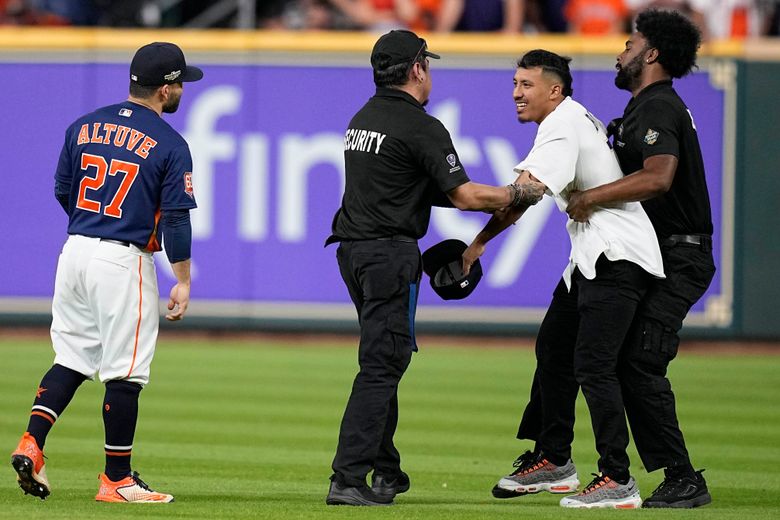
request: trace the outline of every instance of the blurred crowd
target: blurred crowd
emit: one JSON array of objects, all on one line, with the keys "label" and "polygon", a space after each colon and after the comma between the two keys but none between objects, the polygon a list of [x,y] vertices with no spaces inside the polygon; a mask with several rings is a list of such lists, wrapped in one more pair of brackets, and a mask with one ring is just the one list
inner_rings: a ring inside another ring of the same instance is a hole
[{"label": "blurred crowd", "polygon": [[58,25],[132,27],[186,27],[257,28],[299,30],[364,30],[379,31],[404,27],[419,31],[438,32],[471,31],[517,33],[540,33],[547,32],[598,35],[630,32],[631,22],[638,11],[651,6],[685,12],[702,29],[705,39],[740,38],[759,36],[777,36],[780,32],[780,0],[208,0],[0,0],[0,25]]}]

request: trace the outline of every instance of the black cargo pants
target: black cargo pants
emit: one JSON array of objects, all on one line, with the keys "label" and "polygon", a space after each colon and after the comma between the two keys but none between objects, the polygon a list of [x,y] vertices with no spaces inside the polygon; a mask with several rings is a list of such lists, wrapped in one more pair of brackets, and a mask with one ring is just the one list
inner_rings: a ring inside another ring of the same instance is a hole
[{"label": "black cargo pants", "polygon": [[678,424],[674,395],[670,382],[666,376],[668,364],[677,356],[679,341],[678,333],[689,310],[703,295],[711,283],[715,270],[710,243],[699,245],[689,244],[661,245],[666,278],[654,280],[645,298],[637,311],[637,318],[626,346],[622,351],[618,369],[624,396],[627,416],[638,452],[647,471],[690,464],[683,436]]},{"label": "black cargo pants", "polygon": [[332,466],[334,473],[331,479],[348,486],[361,486],[366,484],[366,476],[371,470],[392,478],[400,473],[400,455],[393,442],[398,419],[398,385],[411,360],[412,353],[416,348],[414,336],[414,320],[421,269],[420,253],[416,243],[390,240],[343,241],[336,252],[341,275],[356,308],[360,327],[359,367],[341,424],[337,450]]}]

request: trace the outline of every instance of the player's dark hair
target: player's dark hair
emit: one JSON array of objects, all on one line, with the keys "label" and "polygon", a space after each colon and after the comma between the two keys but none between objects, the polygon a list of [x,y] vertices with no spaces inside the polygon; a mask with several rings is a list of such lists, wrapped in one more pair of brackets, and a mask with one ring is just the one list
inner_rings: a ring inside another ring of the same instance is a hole
[{"label": "player's dark hair", "polygon": [[573,92],[572,83],[572,78],[569,66],[571,58],[563,56],[541,49],[536,49],[528,52],[517,61],[517,67],[526,69],[535,68],[542,68],[544,73],[554,74],[563,84],[562,94],[565,96],[572,96]]},{"label": "player's dark hair", "polygon": [[159,89],[161,85],[155,86],[143,86],[133,81],[130,81],[129,94],[133,97],[141,99],[147,99],[154,95],[158,88]]},{"label": "player's dark hair", "polygon": [[373,74],[374,82],[377,87],[387,87],[400,86],[406,84],[409,79],[409,73],[415,62],[420,63],[423,69],[427,71],[427,57],[420,51],[416,60],[388,66],[386,65],[390,60],[390,56],[380,56],[373,70]]},{"label": "player's dark hair", "polygon": [[649,46],[657,49],[659,54],[658,61],[667,73],[674,78],[680,78],[688,74],[696,65],[696,54],[701,42],[701,31],[687,18],[678,12],[653,9],[642,11],[636,18],[636,29],[647,41]]}]

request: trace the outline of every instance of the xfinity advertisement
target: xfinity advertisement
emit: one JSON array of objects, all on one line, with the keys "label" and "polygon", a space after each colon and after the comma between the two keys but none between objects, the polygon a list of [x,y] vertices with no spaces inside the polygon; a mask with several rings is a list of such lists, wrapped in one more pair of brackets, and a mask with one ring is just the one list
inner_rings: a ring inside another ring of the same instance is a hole
[{"label": "xfinity advertisement", "polygon": [[[374,92],[370,68],[205,64],[203,81],[185,84],[179,112],[163,117],[187,139],[194,159],[193,183],[198,209],[193,211],[193,309],[206,316],[212,308],[279,307],[295,317],[296,305],[344,308],[347,320],[351,304],[336,267],[335,246],[323,247],[344,189],[344,133],[351,117]],[[52,295],[57,258],[66,237],[66,215],[53,196],[53,176],[67,126],[81,114],[126,99],[129,81],[127,64],[8,64],[0,64],[2,78],[39,78],[34,81],[5,81],[0,89],[6,102],[0,128],[2,155],[0,181],[0,216],[5,238],[2,245],[4,267],[0,272],[0,300],[7,308],[33,300],[43,305]],[[483,259],[484,278],[469,299],[446,303],[438,299],[424,278],[420,302],[421,312],[440,309],[442,318],[462,316],[489,323],[492,315],[531,323],[541,316],[566,265],[570,246],[563,215],[548,196],[490,245]],[[518,123],[512,96],[512,62],[503,70],[459,70],[432,63],[433,90],[427,111],[442,121],[451,134],[463,166],[473,181],[495,185],[510,183],[516,176],[512,170],[531,148],[537,125]],[[712,84],[707,70],[675,83],[693,115],[703,149],[715,224],[715,252],[719,270],[707,295],[695,306],[692,319],[703,325],[727,325],[730,321],[730,286],[724,282],[724,265],[729,266],[731,244],[724,246],[723,230],[733,216],[723,211],[724,167],[724,110],[726,94]],[[613,86],[614,71],[577,71],[574,75],[574,97],[605,123],[621,115],[629,95]],[[435,208],[421,250],[445,238],[459,238],[468,243],[487,221],[490,215]],[[156,254],[161,295],[165,295],[174,281],[164,253]]]}]

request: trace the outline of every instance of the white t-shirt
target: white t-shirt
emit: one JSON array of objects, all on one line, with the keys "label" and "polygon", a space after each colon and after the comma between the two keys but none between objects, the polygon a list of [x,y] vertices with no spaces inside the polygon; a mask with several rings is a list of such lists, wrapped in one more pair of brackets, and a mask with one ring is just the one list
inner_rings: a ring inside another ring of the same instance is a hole
[{"label": "white t-shirt", "polygon": [[[532,149],[526,158],[515,167],[517,174],[526,169],[548,187],[547,193],[553,197],[559,209],[565,213],[570,192],[574,190],[583,191],[623,178],[616,156],[609,145],[604,125],[577,102],[568,97],[540,123]],[[611,261],[626,260],[633,262],[655,277],[664,278],[662,257],[654,228],[639,202],[628,202],[608,208],[598,208],[584,224],[568,219],[566,226],[572,246],[568,265],[563,274],[567,287],[571,288],[571,275],[576,266],[588,280],[596,277],[595,263],[602,253]]]}]

